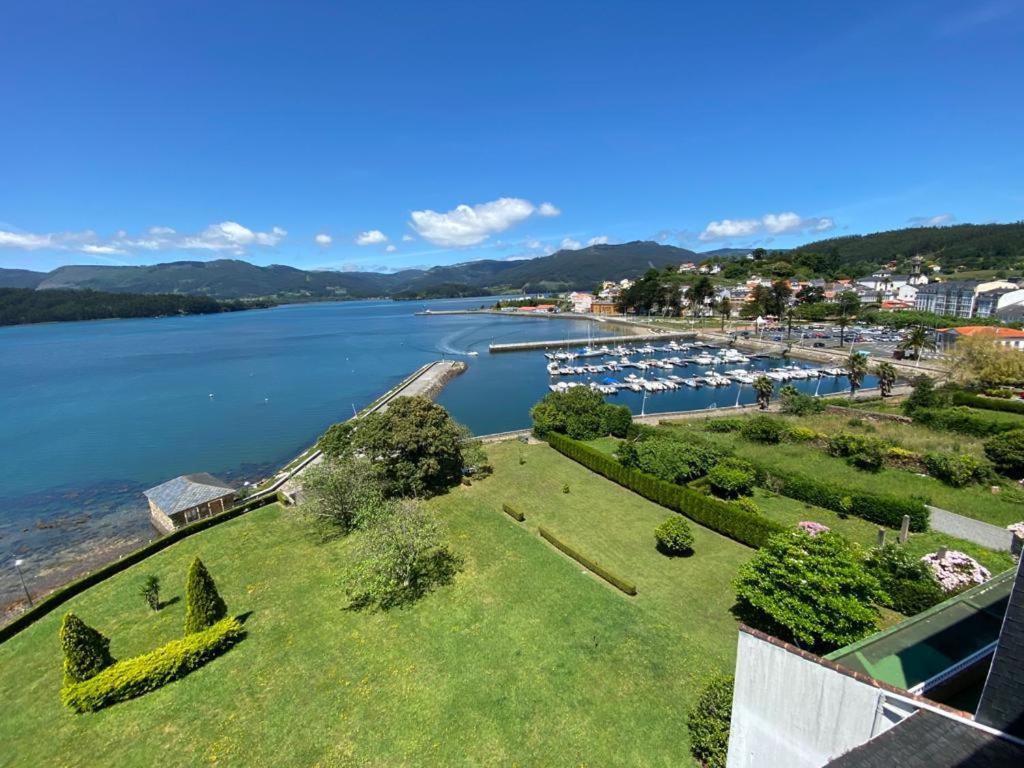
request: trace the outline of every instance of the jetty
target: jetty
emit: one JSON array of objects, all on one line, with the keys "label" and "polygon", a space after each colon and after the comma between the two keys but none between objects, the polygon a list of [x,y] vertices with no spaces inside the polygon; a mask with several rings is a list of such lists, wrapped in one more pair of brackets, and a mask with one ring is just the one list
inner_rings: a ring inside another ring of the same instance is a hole
[{"label": "jetty", "polygon": [[543,349],[590,346],[606,344],[614,344],[685,339],[694,339],[697,335],[693,332],[654,332],[635,334],[622,334],[614,336],[566,339],[496,344],[491,344],[488,348],[490,353],[513,352]]}]

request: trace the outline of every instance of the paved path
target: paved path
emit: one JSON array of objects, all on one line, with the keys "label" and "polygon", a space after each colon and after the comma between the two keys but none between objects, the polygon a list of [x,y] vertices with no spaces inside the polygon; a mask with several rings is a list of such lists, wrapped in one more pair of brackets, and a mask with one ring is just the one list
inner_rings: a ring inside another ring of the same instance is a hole
[{"label": "paved path", "polygon": [[999,551],[1013,551],[1013,534],[1006,529],[933,506],[925,505],[930,513],[930,525],[932,529]]}]

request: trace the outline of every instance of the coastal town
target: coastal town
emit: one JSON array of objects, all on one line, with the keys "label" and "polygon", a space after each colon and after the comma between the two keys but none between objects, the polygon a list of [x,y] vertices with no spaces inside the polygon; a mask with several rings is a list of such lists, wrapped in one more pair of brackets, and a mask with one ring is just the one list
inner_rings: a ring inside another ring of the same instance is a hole
[{"label": "coastal town", "polygon": [[1024,99],[1024,3],[1017,1],[894,3],[453,2],[40,3],[6,7],[0,96],[10,118],[0,122],[0,466],[0,768],[1024,768]]}]

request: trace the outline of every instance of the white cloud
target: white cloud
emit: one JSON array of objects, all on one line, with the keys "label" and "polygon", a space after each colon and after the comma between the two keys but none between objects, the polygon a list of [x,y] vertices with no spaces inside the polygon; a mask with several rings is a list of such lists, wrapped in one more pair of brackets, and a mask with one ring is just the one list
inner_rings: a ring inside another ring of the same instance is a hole
[{"label": "white cloud", "polygon": [[444,214],[432,210],[412,211],[410,224],[416,233],[433,244],[450,247],[462,247],[476,245],[486,240],[492,235],[502,232],[536,214],[548,216],[556,215],[557,209],[549,203],[542,204],[543,213],[529,201],[521,198],[501,198],[497,200],[471,206],[462,204]]},{"label": "white cloud", "polygon": [[87,244],[82,246],[80,250],[85,253],[95,255],[127,255],[127,251],[113,246],[105,245],[99,245]]},{"label": "white cloud", "polygon": [[551,203],[549,202],[543,202],[537,209],[537,215],[544,217],[553,217],[561,215],[561,210]]},{"label": "white cloud", "polygon": [[602,235],[589,238],[585,243],[570,237],[566,237],[561,241],[560,248],[564,250],[577,250],[589,246],[608,243],[610,238],[606,235]]},{"label": "white cloud", "polygon": [[411,242],[415,240],[413,236],[408,234],[404,234],[402,237],[402,241],[405,242]]},{"label": "white cloud", "polygon": [[244,254],[249,247],[275,247],[287,236],[287,230],[275,226],[269,232],[254,231],[236,222],[225,221],[211,225],[198,234],[179,234],[171,227],[150,227],[144,236],[133,237],[123,230],[118,230],[112,238],[101,238],[93,231],[50,233],[23,233],[0,230],[0,247],[14,248],[24,250],[48,249],[55,250],[74,250],[93,255],[119,254],[124,255],[139,251],[196,250]]},{"label": "white cloud", "polygon": [[319,245],[324,247],[329,246],[333,242],[333,238],[329,234],[323,233],[319,233],[314,237],[314,241]]},{"label": "white cloud", "polygon": [[777,214],[766,214],[760,218],[713,221],[709,223],[699,236],[700,241],[720,240],[765,235],[781,235],[808,232],[823,232],[834,228],[834,221],[827,217],[812,217],[804,218],[793,212],[785,212]]},{"label": "white cloud", "polygon": [[390,244],[384,249],[388,253],[392,253],[398,250],[395,245],[391,244]]},{"label": "white cloud", "polygon": [[956,221],[956,217],[950,213],[944,213],[932,216],[918,216],[908,219],[908,223],[915,226],[926,227],[931,227],[944,226],[952,223]]},{"label": "white cloud", "polygon": [[360,233],[356,238],[354,242],[358,245],[363,246],[378,244],[387,242],[388,238],[384,233],[378,230],[371,230]]}]

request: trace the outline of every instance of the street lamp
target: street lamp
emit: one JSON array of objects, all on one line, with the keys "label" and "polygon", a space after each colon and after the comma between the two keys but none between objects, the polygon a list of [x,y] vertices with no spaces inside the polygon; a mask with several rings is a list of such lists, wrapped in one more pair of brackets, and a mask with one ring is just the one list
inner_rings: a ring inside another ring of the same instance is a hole
[{"label": "street lamp", "polygon": [[24,561],[20,559],[15,559],[14,566],[18,574],[30,607],[33,607],[33,603],[20,567]]}]

